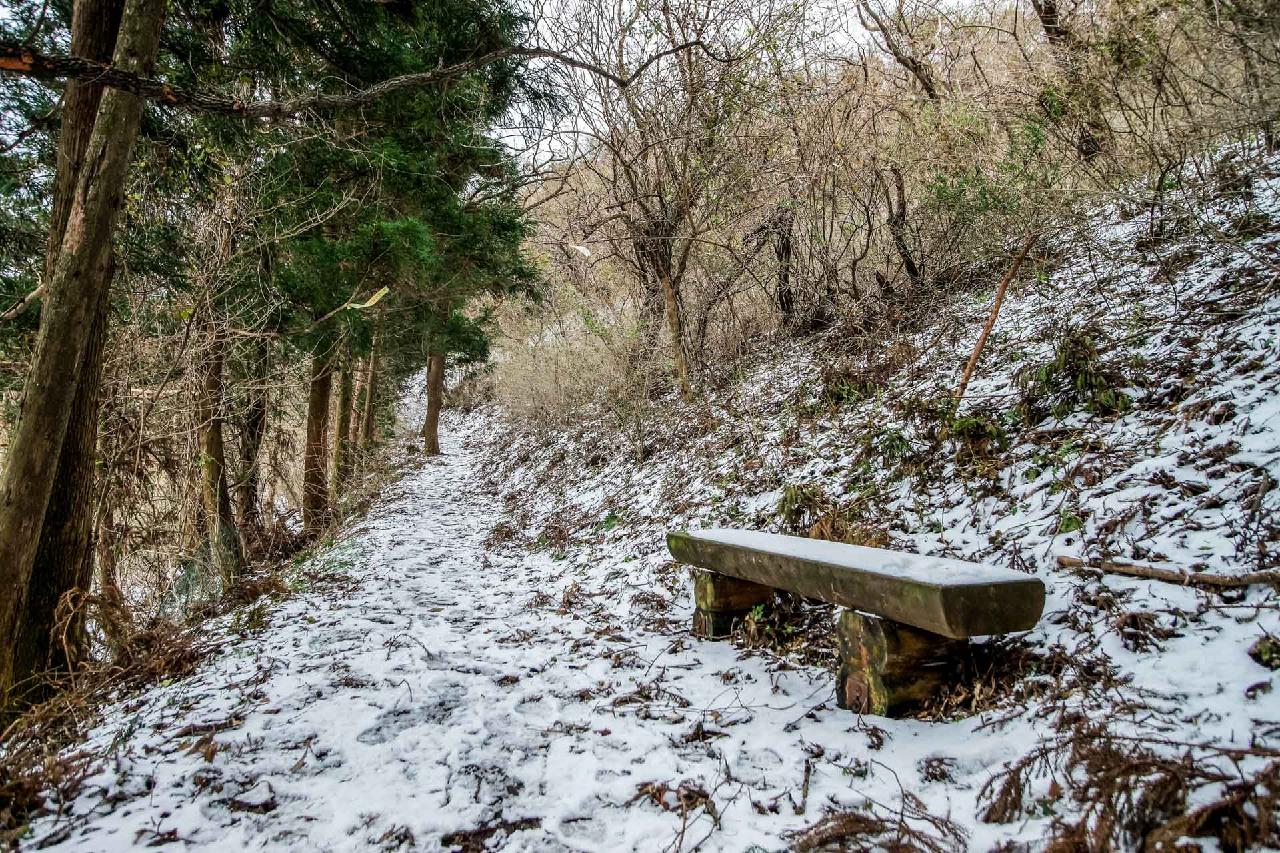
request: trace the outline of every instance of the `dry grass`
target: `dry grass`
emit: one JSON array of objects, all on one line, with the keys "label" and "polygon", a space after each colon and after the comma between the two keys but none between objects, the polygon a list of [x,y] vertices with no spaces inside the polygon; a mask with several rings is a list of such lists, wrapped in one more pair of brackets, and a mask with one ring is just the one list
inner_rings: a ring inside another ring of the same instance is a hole
[{"label": "dry grass", "polygon": [[22,836],[30,820],[44,811],[46,799],[63,803],[73,799],[97,755],[69,751],[100,718],[99,711],[107,702],[162,681],[178,679],[190,673],[200,661],[217,651],[222,644],[203,635],[198,627],[184,627],[165,620],[158,620],[130,637],[112,662],[87,666],[54,687],[53,696],[10,721],[0,740],[0,840],[12,845]]},{"label": "dry grass", "polygon": [[[1148,737],[1120,736],[1103,724],[1067,714],[1058,737],[1042,745],[993,777],[978,796],[987,803],[982,820],[1005,824],[1023,819],[1034,809],[1050,809],[1057,800],[1068,799],[1075,804],[1072,820],[1056,818],[1047,851],[1182,850],[1181,838],[1212,838],[1221,850],[1242,851],[1280,843],[1280,825],[1275,818],[1280,789],[1280,751],[1261,748],[1228,748]],[[1032,779],[1047,775],[1052,779],[1047,795],[1029,803]],[[1256,772],[1244,773],[1241,762],[1248,758],[1271,758],[1270,762]],[[1204,790],[1220,792],[1209,804],[1188,810],[1193,797],[1202,801]]]},{"label": "dry grass", "polygon": [[903,790],[900,808],[890,808],[869,800],[863,810],[833,812],[807,828],[794,834],[792,838],[792,849],[798,853],[814,851],[885,851],[889,853],[905,853],[917,851],[928,853],[952,853],[966,850],[966,832],[950,820],[928,813],[920,799]]}]

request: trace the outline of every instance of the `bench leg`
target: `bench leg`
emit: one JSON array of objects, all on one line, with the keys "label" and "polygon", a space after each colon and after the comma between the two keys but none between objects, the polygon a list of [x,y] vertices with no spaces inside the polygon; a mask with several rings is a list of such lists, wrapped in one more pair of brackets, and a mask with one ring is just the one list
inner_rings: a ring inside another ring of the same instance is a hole
[{"label": "bench leg", "polygon": [[946,681],[966,643],[902,624],[846,609],[840,615],[836,630],[840,662],[837,678],[836,696],[839,707],[862,713],[887,716],[903,705],[925,701]]},{"label": "bench leg", "polygon": [[772,604],[775,591],[770,587],[707,571],[697,570],[694,577],[695,612],[692,629],[695,636],[711,639],[727,638],[756,606]]}]

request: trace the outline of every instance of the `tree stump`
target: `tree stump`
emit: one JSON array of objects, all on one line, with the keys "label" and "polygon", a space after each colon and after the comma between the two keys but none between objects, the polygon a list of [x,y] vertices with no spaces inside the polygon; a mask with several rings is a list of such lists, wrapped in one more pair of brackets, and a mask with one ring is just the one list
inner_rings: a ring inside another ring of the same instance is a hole
[{"label": "tree stump", "polygon": [[841,661],[837,677],[836,696],[839,707],[861,713],[888,716],[905,706],[921,703],[936,693],[954,671],[967,641],[952,639],[903,624],[850,610],[841,612],[836,628],[837,644]]},{"label": "tree stump", "polygon": [[695,613],[692,630],[695,636],[711,639],[716,639],[729,636],[754,608],[771,604],[774,599],[774,588],[708,571],[697,571],[694,576]]}]

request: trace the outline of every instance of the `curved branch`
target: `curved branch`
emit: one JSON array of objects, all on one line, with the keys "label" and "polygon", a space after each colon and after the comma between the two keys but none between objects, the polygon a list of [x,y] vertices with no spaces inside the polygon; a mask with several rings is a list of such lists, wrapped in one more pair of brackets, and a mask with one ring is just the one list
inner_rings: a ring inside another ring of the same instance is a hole
[{"label": "curved branch", "polygon": [[657,53],[647,58],[628,74],[618,74],[584,60],[546,48],[515,46],[501,48],[465,61],[427,71],[393,77],[348,93],[303,96],[278,100],[249,101],[203,90],[174,86],[160,79],[120,70],[111,65],[78,57],[43,54],[17,42],[0,41],[0,72],[44,80],[75,80],[88,81],[125,91],[151,101],[188,112],[246,118],[279,119],[307,112],[335,112],[371,103],[393,92],[424,88],[455,79],[506,59],[515,58],[536,58],[549,59],[602,77],[620,88],[627,88],[655,63],[670,55],[697,47],[719,61],[731,61],[716,56],[699,40],[693,40]]}]

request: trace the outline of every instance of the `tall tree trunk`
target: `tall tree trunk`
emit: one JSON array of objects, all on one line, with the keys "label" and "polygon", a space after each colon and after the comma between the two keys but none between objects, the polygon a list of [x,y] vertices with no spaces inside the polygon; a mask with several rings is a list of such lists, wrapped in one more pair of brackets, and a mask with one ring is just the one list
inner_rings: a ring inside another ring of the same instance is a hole
[{"label": "tall tree trunk", "polygon": [[[69,208],[65,232],[46,287],[41,323],[24,392],[21,412],[11,438],[7,462],[0,483],[0,693],[9,703],[15,673],[13,657],[45,516],[79,386],[82,361],[91,334],[94,312],[102,298],[104,260],[109,248],[140,123],[142,103],[136,96],[114,89],[103,94]],[[112,63],[118,70],[148,74],[157,53],[165,0],[127,0]]]},{"label": "tall tree trunk", "polygon": [[427,402],[426,415],[420,433],[424,441],[425,455],[432,456],[441,454],[439,439],[439,419],[443,404],[445,377],[445,355],[433,352],[429,357],[427,379]]},{"label": "tall tree trunk", "polygon": [[350,472],[351,453],[350,436],[353,419],[353,401],[354,367],[353,360],[349,351],[343,355],[339,378],[339,387],[336,422],[334,426],[333,445],[331,500],[336,506]]},{"label": "tall tree trunk", "polygon": [[347,442],[352,454],[352,463],[354,468],[354,451],[359,447],[359,435],[363,418],[363,401],[365,397],[365,381],[367,377],[368,363],[368,356],[357,359],[353,367],[353,373],[354,379],[351,415],[348,420]]},{"label": "tall tree trunk", "polygon": [[210,568],[218,573],[222,589],[228,588],[244,568],[244,550],[233,512],[226,474],[226,458],[223,425],[224,374],[227,342],[225,331],[211,313],[208,320],[209,336],[209,350],[206,357],[197,408],[197,419],[201,460],[201,495]]},{"label": "tall tree trunk", "polygon": [[53,679],[72,671],[85,656],[83,601],[72,601],[72,594],[88,594],[92,584],[94,561],[92,538],[96,485],[95,470],[98,430],[98,400],[107,334],[106,312],[95,310],[81,376],[47,509],[33,566],[26,607],[20,622],[13,658],[14,697],[24,704],[39,702],[48,696]]},{"label": "tall tree trunk", "polygon": [[924,282],[923,272],[913,257],[907,238],[907,206],[904,177],[900,169],[895,164],[888,168],[892,181],[892,188],[885,190],[890,193],[889,200],[889,214],[887,223],[893,243],[903,264],[904,270],[913,287],[920,288]]},{"label": "tall tree trunk", "polygon": [[358,447],[363,451],[376,444],[376,418],[378,367],[378,336],[375,334],[367,362],[366,375],[363,383],[364,391],[361,407]]},{"label": "tall tree trunk", "polygon": [[793,245],[794,211],[788,207],[778,211],[775,240],[775,253],[777,264],[777,303],[786,325],[794,324],[795,296],[791,281]]},{"label": "tall tree trunk", "polygon": [[[31,584],[14,651],[13,678],[25,701],[35,702],[45,697],[47,683],[36,679],[43,672],[55,675],[70,671],[84,655],[83,609],[59,615],[58,604],[72,590],[88,591],[92,581],[93,560],[92,531],[100,383],[105,349],[109,287],[113,270],[108,243],[98,270],[100,294],[92,310],[81,376],[73,403],[33,566]],[[44,280],[51,280],[63,239],[75,189],[104,88],[98,85],[69,81],[64,90],[57,167],[50,218]],[[81,0],[74,7],[71,29],[71,53],[101,62],[109,62],[114,51],[124,0]]]},{"label": "tall tree trunk", "polygon": [[332,371],[336,348],[329,341],[319,343],[312,359],[312,368],[308,398],[308,415],[304,453],[303,514],[304,533],[310,537],[318,535],[327,526],[329,518],[327,464],[328,460],[327,445],[328,425],[332,393]]},{"label": "tall tree trunk", "polygon": [[666,318],[669,333],[672,338],[673,357],[676,377],[682,395],[687,401],[693,398],[689,369],[685,345],[684,327],[679,297],[668,269],[661,276]]},{"label": "tall tree trunk", "polygon": [[247,393],[244,423],[239,446],[240,475],[236,490],[236,499],[239,522],[242,533],[253,541],[260,540],[263,529],[260,500],[261,466],[259,457],[266,430],[269,397],[268,386],[268,344],[265,339],[255,338],[248,357],[251,361],[247,372],[250,378],[250,386]]}]

